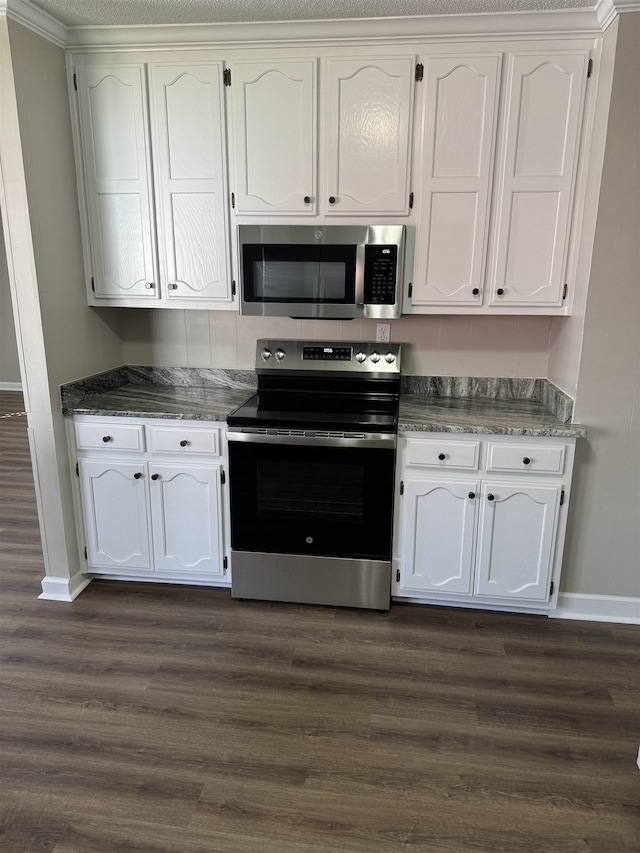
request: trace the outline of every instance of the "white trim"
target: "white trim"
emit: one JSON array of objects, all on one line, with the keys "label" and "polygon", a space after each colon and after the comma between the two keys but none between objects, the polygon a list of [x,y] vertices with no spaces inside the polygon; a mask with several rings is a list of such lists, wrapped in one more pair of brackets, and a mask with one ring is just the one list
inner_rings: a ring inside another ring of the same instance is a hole
[{"label": "white trim", "polygon": [[23,387],[21,382],[0,382],[0,391],[22,392]]},{"label": "white trim", "polygon": [[6,13],[8,17],[29,29],[38,35],[52,42],[60,47],[65,47],[68,39],[68,28],[57,19],[33,4],[28,0],[0,0],[0,13]]},{"label": "white trim", "polygon": [[456,599],[452,596],[437,600],[433,597],[400,596],[391,594],[392,602],[396,604],[417,604],[438,607],[442,606],[476,610],[505,612],[548,616],[550,612],[550,602],[544,602],[539,606],[529,606],[519,601],[512,604],[501,604],[494,601],[488,602],[475,600],[467,598]]},{"label": "white trim", "polygon": [[41,582],[43,592],[37,598],[42,600],[63,601],[70,602],[74,600],[88,585],[92,581],[93,577],[80,572],[69,578],[45,576]]},{"label": "white trim", "polygon": [[595,10],[599,21],[603,31],[607,29],[610,24],[616,19],[617,15],[615,0],[597,0],[595,6]]},{"label": "white trim", "polygon": [[552,618],[633,624],[640,625],[640,598],[605,595],[566,593],[559,593],[557,609],[549,614]]}]

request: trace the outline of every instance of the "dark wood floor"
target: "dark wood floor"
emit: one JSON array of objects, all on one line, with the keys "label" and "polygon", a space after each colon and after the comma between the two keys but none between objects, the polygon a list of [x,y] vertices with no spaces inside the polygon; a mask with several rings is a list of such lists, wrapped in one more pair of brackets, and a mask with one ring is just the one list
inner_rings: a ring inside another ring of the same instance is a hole
[{"label": "dark wood floor", "polygon": [[[640,737],[639,630],[631,627],[414,606],[395,606],[387,613],[231,601],[228,591],[96,581],[72,604],[37,601],[43,570],[23,417],[0,418],[0,849],[4,853],[338,853],[490,853],[627,853],[640,851],[640,773],[635,764]],[[22,407],[0,394],[0,413]]]}]

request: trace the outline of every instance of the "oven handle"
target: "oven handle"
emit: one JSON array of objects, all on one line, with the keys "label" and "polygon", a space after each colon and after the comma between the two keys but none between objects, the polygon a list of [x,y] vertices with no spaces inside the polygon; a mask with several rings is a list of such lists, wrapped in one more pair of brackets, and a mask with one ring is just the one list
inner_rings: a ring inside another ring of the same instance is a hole
[{"label": "oven handle", "polygon": [[245,432],[241,430],[229,429],[227,433],[228,441],[238,441],[250,443],[256,443],[286,445],[348,447],[353,448],[373,448],[394,449],[396,445],[396,436],[392,434],[377,433],[362,437],[341,436],[333,435],[299,435]]}]

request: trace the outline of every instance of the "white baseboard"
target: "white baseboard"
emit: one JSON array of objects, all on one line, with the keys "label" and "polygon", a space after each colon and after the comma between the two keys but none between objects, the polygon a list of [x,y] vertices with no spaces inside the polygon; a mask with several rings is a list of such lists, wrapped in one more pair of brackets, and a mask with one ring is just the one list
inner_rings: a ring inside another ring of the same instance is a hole
[{"label": "white baseboard", "polygon": [[21,382],[4,382],[0,381],[0,391],[7,391],[22,392],[23,388]]},{"label": "white baseboard", "polygon": [[47,576],[43,578],[41,583],[43,592],[38,596],[39,599],[46,600],[71,602],[84,590],[92,580],[92,576],[81,573],[78,573],[70,578],[51,577]]},{"label": "white baseboard", "polygon": [[630,597],[588,594],[560,593],[558,597],[558,605],[556,610],[549,613],[550,618],[570,619],[640,625],[640,598]]}]

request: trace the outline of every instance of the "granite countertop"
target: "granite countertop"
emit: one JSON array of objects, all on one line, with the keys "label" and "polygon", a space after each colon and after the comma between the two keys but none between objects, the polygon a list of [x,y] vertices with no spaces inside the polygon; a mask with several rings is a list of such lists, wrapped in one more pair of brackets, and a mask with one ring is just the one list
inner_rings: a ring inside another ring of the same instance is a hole
[{"label": "granite countertop", "polygon": [[[571,422],[573,401],[545,379],[502,379],[463,377],[404,377],[402,381],[398,431],[574,437],[586,437],[585,427]],[[61,386],[62,414],[222,421],[256,391],[256,378],[253,371],[187,368],[125,366]]]}]

